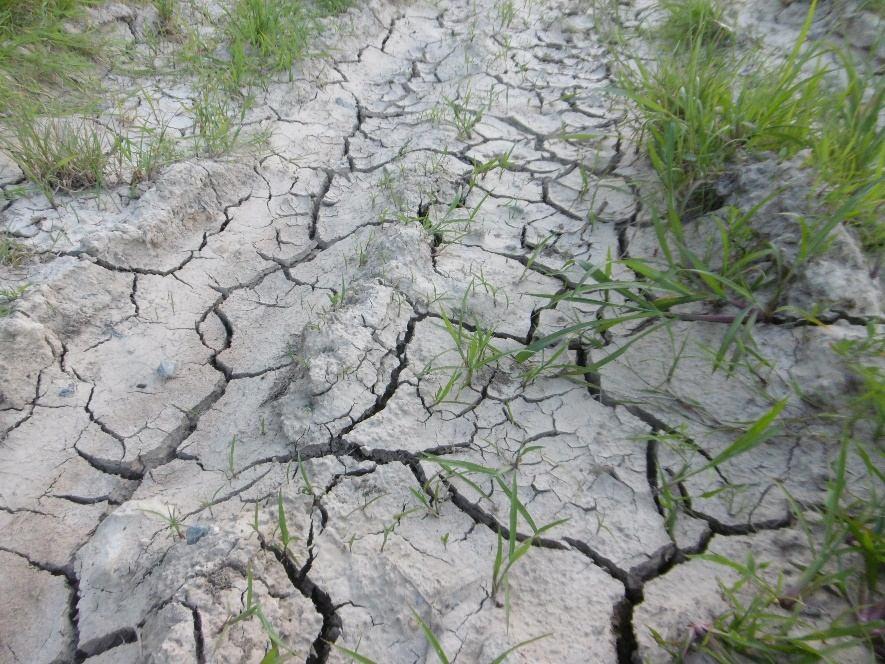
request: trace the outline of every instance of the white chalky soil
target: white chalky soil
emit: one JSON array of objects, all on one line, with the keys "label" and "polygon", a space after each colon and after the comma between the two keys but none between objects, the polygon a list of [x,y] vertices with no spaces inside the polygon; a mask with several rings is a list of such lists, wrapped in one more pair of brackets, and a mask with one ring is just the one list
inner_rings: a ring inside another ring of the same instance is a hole
[{"label": "white chalky soil", "polygon": [[[505,31],[492,2],[390,3],[375,0],[343,17],[328,56],[296,66],[295,80],[272,83],[246,120],[272,130],[270,157],[177,163],[134,202],[124,192],[69,200],[56,209],[40,198],[19,199],[4,211],[4,227],[55,259],[23,268],[31,287],[13,315],[0,320],[0,662],[260,662],[268,639],[257,618],[225,625],[243,609],[249,569],[256,603],[300,662],[348,662],[331,641],[384,663],[436,661],[411,612],[432,627],[452,661],[486,663],[520,641],[550,633],[510,655],[513,662],[627,662],[632,655],[665,660],[648,627],[676,636],[721,608],[714,566],[686,562],[686,554],[709,548],[740,557],[752,546],[781,559],[798,546],[778,479],[799,495],[818,496],[828,452],[801,428],[748,462],[692,478],[696,496],[731,480],[743,490],[697,500],[669,535],[655,497],[657,464],[679,464],[647,437],[661,427],[683,425],[714,454],[733,438],[721,424],[751,418],[767,409],[754,386],[692,366],[724,331],[704,322],[643,340],[633,358],[606,366],[599,391],[574,380],[544,376],[525,386],[522,367],[509,360],[482,369],[450,402],[433,405],[458,358],[439,312],[494,331],[496,348],[509,348],[595,313],[546,303],[578,270],[553,273],[570,259],[597,261],[630,254],[627,228],[640,212],[634,182],[649,176],[610,97],[607,55],[594,36],[591,16],[553,1],[521,9]],[[497,529],[506,533],[510,505],[501,487],[483,476],[441,484],[427,452],[515,472],[519,495],[538,527],[563,518],[510,572],[510,616],[490,592]],[[775,391],[820,359],[828,331],[799,328],[765,330],[777,367],[767,386]],[[466,192],[473,165],[506,154],[510,164],[480,176],[461,205],[447,214],[449,203]],[[400,218],[428,214],[431,220],[460,219],[435,236]],[[675,375],[665,375],[683,335],[695,340]],[[429,479],[440,499],[429,511],[412,492]],[[281,494],[292,539],[284,556],[277,520]],[[448,99],[478,120],[460,132]],[[162,105],[179,110],[188,90],[163,95]],[[183,520],[181,538],[162,521],[170,513]],[[643,396],[668,382],[667,399]],[[536,448],[511,470],[521,448]]]}]

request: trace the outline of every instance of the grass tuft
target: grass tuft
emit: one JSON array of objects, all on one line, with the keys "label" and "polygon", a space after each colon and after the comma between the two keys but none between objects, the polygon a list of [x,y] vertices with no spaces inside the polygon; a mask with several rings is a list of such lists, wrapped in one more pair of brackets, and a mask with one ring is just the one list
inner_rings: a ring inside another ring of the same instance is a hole
[{"label": "grass tuft", "polygon": [[50,91],[63,90],[70,97],[93,82],[92,71],[95,58],[102,54],[103,41],[91,31],[76,31],[66,28],[65,24],[79,17],[83,8],[92,2],[85,0],[0,0],[0,114],[13,110],[23,101],[40,97],[46,100],[54,98]]},{"label": "grass tuft", "polygon": [[27,247],[5,232],[0,232],[0,266],[17,267],[23,264],[30,254]]},{"label": "grass tuft", "polygon": [[693,44],[700,43],[705,46],[715,46],[725,43],[731,36],[731,31],[725,21],[725,10],[718,0],[662,0],[661,7],[664,13],[664,19],[658,33],[664,40],[674,44]]},{"label": "grass tuft", "polygon": [[98,125],[87,118],[41,118],[30,112],[21,112],[7,119],[8,133],[2,140],[2,146],[10,155],[28,179],[39,186],[51,201],[58,191],[74,192],[92,188],[103,184],[109,161],[107,141]]},{"label": "grass tuft", "polygon": [[311,39],[318,29],[315,20],[301,3],[284,0],[238,0],[232,10],[228,12],[226,29],[230,41],[229,48],[232,62],[252,60],[275,71],[284,71],[290,68],[296,60],[305,54]]},{"label": "grass tuft", "polygon": [[859,192],[863,192],[847,219],[857,228],[867,249],[878,250],[885,244],[885,228],[880,220],[885,190],[885,131],[879,121],[885,88],[883,82],[860,71],[846,52],[831,52],[804,43],[817,5],[813,2],[793,51],[781,63],[773,63],[756,53],[741,55],[728,50],[710,50],[711,40],[721,44],[721,37],[711,36],[706,26],[721,24],[719,11],[711,0],[666,1],[663,7],[669,12],[665,32],[681,33],[680,47],[661,54],[653,66],[638,60],[624,62],[619,70],[619,87],[634,106],[636,124],[642,133],[649,157],[667,196],[667,208],[680,217],[695,216],[718,207],[710,191],[740,152],[772,151],[786,157],[808,149],[827,195],[827,201],[834,209]]}]

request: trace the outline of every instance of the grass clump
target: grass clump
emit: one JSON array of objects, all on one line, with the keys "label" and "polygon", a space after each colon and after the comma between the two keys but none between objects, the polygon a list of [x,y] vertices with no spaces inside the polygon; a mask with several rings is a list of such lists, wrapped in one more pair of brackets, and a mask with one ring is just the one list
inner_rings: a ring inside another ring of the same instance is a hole
[{"label": "grass clump", "polygon": [[67,29],[64,24],[79,17],[84,7],[92,3],[88,0],[0,0],[0,112],[6,112],[15,108],[24,100],[46,95],[50,88],[62,88],[69,94],[89,83],[94,60],[102,51],[102,41],[90,31],[77,32]]},{"label": "grass clump", "polygon": [[241,107],[238,111],[233,103],[223,92],[210,88],[201,88],[191,108],[195,124],[195,154],[205,156],[217,156],[232,150],[239,140],[245,107]]},{"label": "grass clump", "polygon": [[782,65],[771,67],[760,64],[748,73],[746,58],[713,57],[697,40],[686,54],[665,54],[653,68],[638,62],[622,71],[621,85],[636,107],[637,119],[644,134],[649,156],[670,200],[670,207],[683,214],[698,211],[695,195],[721,174],[741,149],[768,150],[794,153],[810,144],[814,122],[822,114],[824,71],[819,68],[808,74],[805,67],[811,60],[811,53],[800,54],[798,50]]},{"label": "grass clump", "polygon": [[827,200],[833,205],[862,191],[853,222],[858,230],[864,245],[873,251],[885,249],[885,224],[881,222],[885,192],[885,128],[879,120],[885,98],[885,83],[879,78],[867,78],[857,68],[848,54],[838,53],[846,83],[831,102],[831,107],[820,120],[820,129],[811,145],[813,160],[821,177],[828,186]]},{"label": "grass clump", "polygon": [[23,264],[30,254],[26,246],[16,240],[15,238],[4,232],[0,232],[0,266],[18,267]]},{"label": "grass clump", "polygon": [[158,31],[161,35],[168,36],[174,35],[176,31],[177,21],[177,0],[153,0],[153,4],[157,11],[158,21]]},{"label": "grass clump", "polygon": [[732,33],[725,21],[725,10],[718,0],[662,0],[661,7],[664,13],[664,19],[658,34],[665,40],[674,44],[702,44],[706,46],[713,46],[726,42]]},{"label": "grass clump", "polygon": [[58,191],[75,192],[99,186],[104,183],[109,160],[107,141],[100,128],[95,122],[84,118],[42,118],[31,112],[21,112],[7,119],[8,134],[3,137],[2,145],[21,169],[26,178],[37,185],[51,201]]},{"label": "grass clump", "polygon": [[296,60],[304,55],[312,38],[319,30],[314,18],[301,2],[293,2],[286,0],[239,0],[228,13],[226,30],[229,41],[229,50],[232,63],[258,70],[268,68],[273,71],[284,71],[290,68]]},{"label": "grass clump", "polygon": [[27,290],[27,285],[14,288],[0,288],[0,318],[8,316],[12,310],[12,303],[19,298]]},{"label": "grass clump", "polygon": [[329,16],[343,13],[353,6],[355,5],[354,0],[316,0],[316,6],[321,16]]},{"label": "grass clump", "polygon": [[782,62],[773,64],[756,55],[710,50],[711,41],[722,41],[709,33],[707,26],[720,24],[711,1],[691,0],[687,2],[668,2],[672,31],[683,34],[682,47],[663,54],[653,66],[637,60],[622,64],[619,76],[620,87],[635,107],[635,116],[651,161],[665,191],[667,209],[681,217],[697,215],[718,207],[710,194],[714,184],[741,152],[772,151],[786,157],[808,149],[829,203],[835,207],[862,190],[863,194],[848,220],[857,226],[866,247],[876,249],[885,244],[885,232],[879,219],[885,188],[885,135],[879,122],[885,86],[878,80],[866,78],[843,52],[836,54],[840,66],[825,65],[824,50],[804,44],[817,4],[813,2],[799,37],[791,53]]}]

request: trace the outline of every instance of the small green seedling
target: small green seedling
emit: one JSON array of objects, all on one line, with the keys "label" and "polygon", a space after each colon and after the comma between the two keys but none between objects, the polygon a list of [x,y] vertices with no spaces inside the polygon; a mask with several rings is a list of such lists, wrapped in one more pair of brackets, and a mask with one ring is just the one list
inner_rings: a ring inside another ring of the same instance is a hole
[{"label": "small green seedling", "polygon": [[247,572],[247,585],[245,597],[245,609],[237,615],[228,619],[223,626],[220,634],[224,635],[231,626],[237,623],[248,621],[256,617],[271,646],[268,652],[262,660],[262,662],[274,663],[280,661],[280,651],[297,658],[297,652],[286,644],[272,623],[268,620],[259,603],[254,596],[252,567],[250,563]]},{"label": "small green seedling", "polygon": [[182,539],[185,537],[184,528],[184,518],[177,507],[167,505],[165,513],[155,510],[145,509],[141,510],[146,513],[154,515],[160,518],[164,522],[165,527],[173,538]]}]

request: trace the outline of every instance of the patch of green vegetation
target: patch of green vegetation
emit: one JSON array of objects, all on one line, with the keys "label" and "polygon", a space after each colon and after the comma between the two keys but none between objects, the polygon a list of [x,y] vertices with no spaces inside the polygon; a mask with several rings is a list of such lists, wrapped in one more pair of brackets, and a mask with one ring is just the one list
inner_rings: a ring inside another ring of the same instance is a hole
[{"label": "patch of green vegetation", "polygon": [[741,152],[773,151],[786,156],[808,149],[831,205],[836,209],[847,199],[862,191],[849,217],[869,249],[880,249],[885,239],[880,210],[885,193],[885,134],[879,122],[885,84],[859,71],[846,53],[838,53],[839,71],[824,63],[826,54],[821,48],[804,43],[817,5],[813,2],[795,47],[783,62],[771,64],[755,53],[741,55],[731,50],[711,51],[706,26],[711,22],[706,10],[688,11],[693,0],[675,14],[682,21],[698,21],[696,31],[681,25],[683,48],[660,54],[654,65],[635,60],[624,63],[619,72],[619,85],[634,106],[636,121],[644,136],[644,143],[667,196],[667,207],[681,217],[707,212],[711,186]]},{"label": "patch of green vegetation", "polygon": [[305,54],[311,39],[319,30],[315,20],[302,3],[285,0],[237,0],[232,9],[227,13],[225,30],[229,41],[228,48],[233,62],[249,62],[257,69],[268,68],[273,71],[284,71],[290,68],[294,62]]},{"label": "patch of green vegetation", "polygon": [[22,101],[40,97],[51,100],[51,92],[63,91],[68,97],[75,97],[80,89],[94,83],[92,79],[94,59],[100,55],[103,47],[102,40],[96,35],[87,31],[76,31],[66,28],[65,24],[80,16],[83,7],[90,4],[92,0],[0,0],[0,114],[15,109]]},{"label": "patch of green vegetation", "polygon": [[26,291],[28,285],[26,285],[14,288],[0,288],[0,318],[7,316],[11,313],[11,305],[16,300]]},{"label": "patch of green vegetation", "polygon": [[313,41],[323,28],[321,18],[339,13],[352,5],[351,0],[323,0],[313,5],[285,0],[237,0],[214,22],[214,30],[211,36],[192,30],[186,37],[178,58],[199,79],[224,89],[232,96],[247,98],[249,90],[264,83],[272,75],[291,70],[294,64],[309,53]]},{"label": "patch of green vegetation", "polygon": [[[622,355],[638,340],[679,320],[721,324],[721,345],[710,349],[711,369],[733,372],[741,365],[752,372],[766,361],[753,342],[752,329],[760,321],[773,322],[780,311],[781,298],[807,263],[826,249],[832,231],[841,223],[854,224],[868,249],[882,251],[883,235],[881,218],[885,156],[881,123],[882,82],[859,70],[847,54],[804,44],[816,3],[812,7],[795,48],[781,62],[767,62],[755,54],[742,55],[706,29],[711,2],[664,3],[681,34],[680,47],[664,53],[650,65],[630,59],[621,67],[621,87],[635,106],[637,123],[663,191],[662,214],[653,217],[661,255],[656,260],[608,260],[603,267],[580,263],[586,275],[579,284],[550,298],[591,306],[596,314],[514,353],[519,362],[555,346],[560,353],[571,344],[599,350],[591,367],[571,366],[572,374],[593,374]],[[730,607],[711,622],[695,626],[677,643],[659,641],[680,661],[695,650],[718,662],[841,661],[845,648],[864,647],[882,653],[885,622],[880,575],[885,566],[885,532],[881,438],[885,428],[885,376],[881,363],[885,347],[880,327],[870,324],[866,339],[839,342],[832,347],[844,357],[855,387],[848,407],[829,413],[823,405],[816,416],[835,427],[832,464],[826,496],[819,505],[800,504],[789,496],[796,522],[807,537],[807,559],[796,563],[800,575],[788,586],[768,570],[768,563],[749,557],[741,562],[710,554],[700,556],[729,568],[739,580],[721,590]],[[721,203],[713,199],[713,183],[743,156],[765,151],[786,157],[804,150],[819,176],[816,185],[826,203],[798,220],[802,236],[798,252],[788,260],[777,248],[759,240],[751,223],[765,200],[749,211],[724,207],[705,217],[713,241],[704,249],[686,239],[686,220],[717,208]],[[688,499],[683,480],[748,454],[774,435],[775,422],[787,402],[779,401],[757,421],[747,425],[728,448],[697,466],[660,474],[657,496],[670,529],[681,507]],[[811,618],[817,592],[836,597],[846,609],[840,615]],[[661,432],[655,440],[678,449],[688,443],[676,432]],[[610,343],[613,329],[630,330],[614,348]]]},{"label": "patch of green vegetation", "polygon": [[864,245],[872,251],[882,251],[885,247],[885,224],[882,220],[885,197],[885,128],[879,120],[885,98],[885,80],[859,72],[848,53],[838,52],[845,81],[829,100],[829,108],[818,119],[818,129],[810,145],[814,164],[828,188],[826,196],[829,203],[835,206],[841,201],[860,193],[860,199],[852,216],[849,220],[858,230]]},{"label": "patch of green vegetation", "polygon": [[18,267],[26,260],[30,253],[26,246],[5,232],[0,231],[0,265],[14,267]]},{"label": "patch of green vegetation", "polygon": [[798,50],[783,64],[772,67],[759,62],[749,71],[747,57],[712,56],[699,40],[683,52],[664,53],[653,66],[637,61],[622,68],[620,78],[622,89],[635,106],[637,122],[643,132],[649,156],[669,198],[669,206],[681,214],[699,212],[694,195],[724,172],[740,150],[770,150],[794,153],[810,144],[814,120],[820,116],[825,97],[823,93],[824,71],[819,68],[810,73],[805,70],[812,59],[810,50],[803,53]]},{"label": "patch of green vegetation", "polygon": [[[739,580],[721,590],[730,607],[708,624],[697,627],[682,644],[658,641],[679,658],[691,649],[708,655],[718,662],[754,661],[761,662],[806,661],[841,662],[845,651],[861,644],[881,653],[885,617],[881,584],[881,570],[885,568],[885,503],[882,491],[881,448],[871,448],[855,435],[861,430],[865,439],[873,429],[873,440],[880,440],[885,424],[885,375],[878,363],[885,348],[882,336],[871,327],[866,340],[838,342],[837,349],[860,379],[849,413],[832,413],[844,423],[824,502],[813,507],[792,502],[794,516],[806,538],[810,559],[799,566],[799,576],[788,585],[767,570],[769,564],[750,555],[742,562],[709,553],[697,557],[725,566],[737,574]],[[847,609],[827,623],[815,619],[813,595],[823,592],[840,600]],[[751,452],[751,446],[740,453]]]},{"label": "patch of green vegetation", "polygon": [[346,11],[355,4],[355,0],[316,0],[316,6],[319,12],[323,16],[327,16],[340,14]]},{"label": "patch of green vegetation", "polygon": [[177,0],[153,0],[153,4],[157,11],[158,21],[158,31],[161,35],[170,36],[176,33],[178,16],[177,9]]},{"label": "patch of green vegetation", "polygon": [[190,110],[193,115],[195,124],[194,143],[194,154],[198,156],[217,157],[232,151],[240,142],[243,120],[246,110],[246,105],[237,105],[224,91],[208,86],[199,89]]},{"label": "patch of green vegetation", "polygon": [[39,116],[35,109],[20,110],[6,119],[8,130],[0,142],[22,171],[27,179],[36,184],[52,202],[57,191],[75,192],[99,186],[104,183],[109,162],[107,137],[98,124],[86,118],[46,118]]},{"label": "patch of green vegetation", "polygon": [[[59,192],[72,193],[126,182],[133,186],[154,176],[160,168],[180,157],[177,146],[164,123],[113,127],[94,118],[82,116],[53,117],[40,107],[22,105],[6,118],[5,126],[0,133],[0,148],[7,152],[30,182],[37,186],[52,203]],[[217,143],[222,141],[221,136],[213,135],[212,139]]]},{"label": "patch of green vegetation", "polygon": [[674,44],[701,44],[705,46],[714,46],[722,44],[730,38],[731,32],[725,21],[725,10],[718,0],[661,0],[661,8],[664,13],[663,23],[656,31],[662,38]]},{"label": "patch of green vegetation", "polygon": [[247,622],[256,619],[270,643],[270,647],[261,660],[262,664],[276,664],[286,658],[299,655],[296,651],[286,644],[277,630],[266,616],[258,600],[254,597],[253,582],[253,574],[251,564],[247,571],[247,585],[244,602],[246,606],[242,612],[226,621],[222,629],[222,635],[233,625],[240,622]]}]

